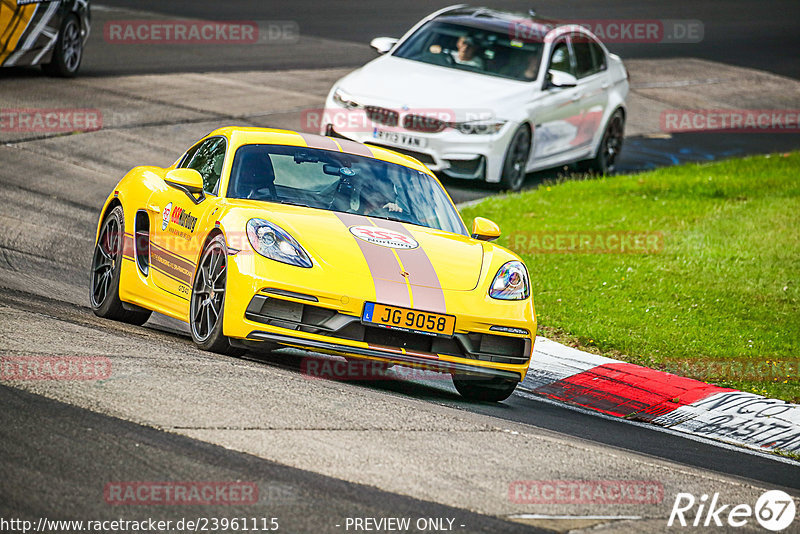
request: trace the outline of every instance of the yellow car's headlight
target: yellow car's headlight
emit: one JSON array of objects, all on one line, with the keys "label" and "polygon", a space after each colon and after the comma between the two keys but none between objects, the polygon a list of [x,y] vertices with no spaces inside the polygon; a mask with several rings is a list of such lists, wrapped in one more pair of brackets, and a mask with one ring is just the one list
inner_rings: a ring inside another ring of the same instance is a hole
[{"label": "yellow car's headlight", "polygon": [[500,268],[493,281],[490,287],[489,294],[493,299],[508,300],[524,300],[530,296],[530,283],[527,271],[523,263],[519,261],[509,261]]},{"label": "yellow car's headlight", "polygon": [[264,256],[276,261],[306,268],[311,268],[313,264],[308,254],[296,240],[284,230],[275,224],[263,219],[254,218],[247,222],[246,229],[249,241],[255,251]]}]

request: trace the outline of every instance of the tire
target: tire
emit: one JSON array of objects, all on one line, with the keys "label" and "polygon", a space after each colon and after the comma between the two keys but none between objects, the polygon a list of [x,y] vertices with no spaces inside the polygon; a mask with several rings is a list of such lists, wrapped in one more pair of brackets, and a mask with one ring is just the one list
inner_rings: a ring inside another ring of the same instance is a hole
[{"label": "tire", "polygon": [[531,135],[530,131],[526,125],[522,125],[515,132],[508,146],[504,160],[500,183],[501,188],[513,191],[519,191],[524,183],[526,175],[525,169],[530,152],[531,144]]},{"label": "tire", "polygon": [[227,247],[223,237],[218,234],[207,243],[201,255],[192,285],[189,320],[192,337],[195,343],[201,350],[230,355],[240,355],[246,353],[244,349],[232,346],[228,338],[223,335],[223,323],[227,273]]},{"label": "tire", "polygon": [[50,63],[41,65],[43,70],[48,76],[63,77],[75,77],[78,71],[82,60],[84,42],[81,35],[81,28],[79,18],[73,14],[69,14],[65,18],[62,23]]},{"label": "tire", "polygon": [[586,171],[600,175],[605,175],[613,173],[616,169],[617,159],[621,150],[624,138],[624,129],[625,119],[622,111],[618,109],[612,115],[608,122],[595,157],[584,162],[582,166]]},{"label": "tire", "polygon": [[490,378],[484,378],[468,375],[453,375],[452,378],[456,390],[465,398],[469,400],[475,401],[498,402],[507,399],[513,392],[518,384],[518,381],[510,380],[496,377]]},{"label": "tire", "polygon": [[90,276],[90,305],[96,316],[142,326],[151,315],[151,311],[142,309],[134,310],[126,309],[119,297],[119,290],[121,271],[123,259],[124,225],[124,213],[121,206],[116,206],[104,219],[94,251]]}]

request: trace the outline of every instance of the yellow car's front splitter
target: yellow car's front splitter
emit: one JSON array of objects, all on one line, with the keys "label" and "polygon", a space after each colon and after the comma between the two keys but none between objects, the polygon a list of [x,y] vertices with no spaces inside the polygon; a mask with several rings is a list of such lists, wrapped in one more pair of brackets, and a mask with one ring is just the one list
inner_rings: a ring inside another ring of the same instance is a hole
[{"label": "yellow car's front splitter", "polygon": [[459,374],[502,378],[517,381],[521,381],[524,377],[527,366],[517,366],[522,368],[518,371],[473,365],[462,362],[444,360],[434,355],[427,356],[421,353],[377,345],[370,345],[366,347],[361,347],[325,341],[307,339],[263,331],[253,331],[247,338],[253,340],[271,342],[286,346],[348,356],[353,356],[432,371]]}]

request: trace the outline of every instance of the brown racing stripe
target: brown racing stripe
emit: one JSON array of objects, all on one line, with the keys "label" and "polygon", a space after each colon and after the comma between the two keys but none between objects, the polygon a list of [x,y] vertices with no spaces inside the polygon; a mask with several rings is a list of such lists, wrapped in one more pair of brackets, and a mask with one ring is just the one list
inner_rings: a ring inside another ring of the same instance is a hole
[{"label": "brown racing stripe", "polygon": [[336,142],[340,145],[343,152],[349,153],[362,156],[373,158],[375,156],[370,149],[366,145],[345,139],[338,138]]},{"label": "brown racing stripe", "polygon": [[[192,278],[196,267],[194,263],[159,246],[150,241],[150,254],[153,268],[178,281],[191,285]],[[132,234],[125,233],[123,241],[123,257],[130,259],[135,259],[135,254],[134,239]]]},{"label": "brown racing stripe", "polygon": [[392,347],[378,344],[368,343],[366,345],[370,348],[381,350],[383,351],[400,355],[404,354],[403,350],[396,347]]},{"label": "brown racing stripe", "polygon": [[189,270],[177,264],[172,258],[156,248],[151,248],[151,256],[152,264],[155,269],[162,272],[167,275],[190,286],[194,270]]},{"label": "brown racing stripe", "polygon": [[[187,275],[183,272],[174,268],[168,263],[156,260],[158,263],[151,262],[150,266],[153,270],[157,271],[170,278],[180,283],[191,286],[191,281],[192,275]],[[133,235],[125,232],[123,240],[123,258],[127,260],[135,262],[135,251]],[[154,246],[151,250],[151,259],[155,260],[154,256],[158,256],[160,253]],[[168,253],[164,255],[164,259],[168,261],[174,256]],[[185,300],[184,296],[178,295]],[[192,263],[192,268],[192,273],[194,268]]]},{"label": "brown racing stripe", "polygon": [[[366,261],[372,277],[376,293],[376,300],[380,303],[409,308],[411,307],[410,297],[406,280],[401,274],[401,268],[394,255],[392,249],[368,243],[353,236]],[[362,216],[343,213],[335,213],[341,222],[347,227],[364,225],[371,226],[370,220]]]},{"label": "brown racing stripe", "polygon": [[193,273],[195,269],[196,265],[192,262],[177,254],[163,247],[156,244],[150,241],[151,255],[154,250],[157,251],[163,256],[182,268],[187,270]]},{"label": "brown racing stripe", "polygon": [[[165,271],[159,268],[156,265],[152,264],[150,266],[153,270],[158,272],[176,282],[183,286],[191,287],[190,285],[185,283],[183,280],[176,278]],[[182,295],[176,293],[171,290],[166,289],[162,287],[161,288],[173,295],[177,296],[185,300],[190,300]]]},{"label": "brown racing stripe", "polygon": [[[433,312],[446,313],[446,307],[444,295],[439,278],[429,258],[421,246],[413,249],[396,249],[398,256],[409,276],[415,308]],[[397,232],[414,239],[411,233],[400,222],[377,219],[373,222],[379,227]]]},{"label": "brown racing stripe", "polygon": [[430,359],[434,359],[439,360],[439,355],[433,353],[416,351],[414,350],[406,349],[406,354],[412,356],[420,357]]},{"label": "brown racing stripe", "polygon": [[334,140],[323,136],[297,132],[305,141],[309,148],[335,151],[339,151],[339,147]]},{"label": "brown racing stripe", "polygon": [[135,250],[134,249],[134,242],[132,234],[125,233],[123,237],[123,256],[130,259],[134,259]]}]

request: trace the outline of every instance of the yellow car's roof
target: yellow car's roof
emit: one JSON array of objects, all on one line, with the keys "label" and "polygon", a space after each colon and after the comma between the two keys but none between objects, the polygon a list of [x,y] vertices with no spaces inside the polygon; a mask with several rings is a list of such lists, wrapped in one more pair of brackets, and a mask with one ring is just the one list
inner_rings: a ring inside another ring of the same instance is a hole
[{"label": "yellow car's roof", "polygon": [[347,153],[369,157],[383,161],[401,165],[421,171],[433,176],[432,172],[416,159],[378,146],[368,145],[340,138],[327,137],[308,133],[280,129],[230,126],[217,129],[210,133],[209,136],[223,135],[229,138],[233,147],[250,144],[270,144],[296,146],[306,146],[319,149],[336,150]]}]

